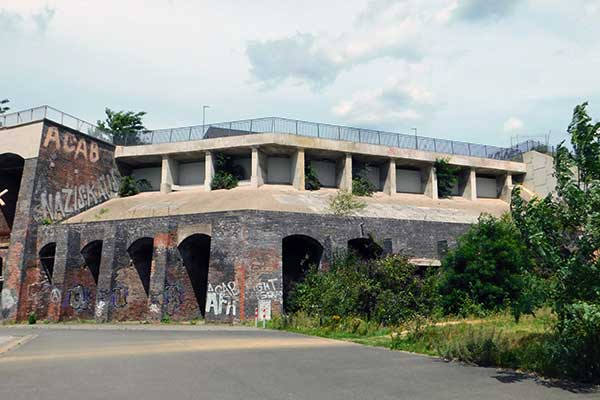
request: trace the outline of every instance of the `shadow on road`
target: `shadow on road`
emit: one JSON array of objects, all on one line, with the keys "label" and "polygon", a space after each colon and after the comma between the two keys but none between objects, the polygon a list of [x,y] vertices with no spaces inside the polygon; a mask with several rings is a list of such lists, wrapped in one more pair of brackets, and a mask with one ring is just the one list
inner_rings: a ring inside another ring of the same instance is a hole
[{"label": "shadow on road", "polygon": [[497,374],[491,377],[502,383],[508,383],[506,384],[516,383],[524,381],[532,381],[539,385],[551,388],[557,388],[576,394],[587,394],[600,393],[600,391],[598,387],[594,385],[558,380],[543,380],[532,375],[506,370],[508,371],[498,371]]}]

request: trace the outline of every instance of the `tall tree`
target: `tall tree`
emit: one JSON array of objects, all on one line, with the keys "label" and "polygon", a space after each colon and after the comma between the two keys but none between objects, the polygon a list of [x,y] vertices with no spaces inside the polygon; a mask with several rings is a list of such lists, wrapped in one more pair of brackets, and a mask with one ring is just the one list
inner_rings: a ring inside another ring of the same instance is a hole
[{"label": "tall tree", "polygon": [[2,114],[11,109],[9,107],[5,105],[9,103],[9,100],[7,99],[2,99],[4,100],[0,100],[0,114]]},{"label": "tall tree", "polygon": [[105,109],[106,116],[106,120],[96,122],[99,128],[112,134],[115,144],[138,144],[142,143],[141,134],[147,131],[143,123],[143,118],[146,112],[120,111],[116,112],[108,108]]},{"label": "tall tree", "polygon": [[557,331],[559,335],[561,354],[566,355],[560,364],[568,368],[573,368],[586,372],[582,379],[598,379],[600,375],[600,124],[594,124],[587,113],[587,102],[575,107],[571,124],[567,127],[571,138],[572,152],[563,143],[559,144],[555,157],[556,193],[541,199],[534,199],[528,203],[524,202],[519,195],[518,189],[513,192],[512,214],[515,222],[531,250],[535,252],[539,261],[553,276],[554,285],[551,289],[554,309],[558,317]]}]

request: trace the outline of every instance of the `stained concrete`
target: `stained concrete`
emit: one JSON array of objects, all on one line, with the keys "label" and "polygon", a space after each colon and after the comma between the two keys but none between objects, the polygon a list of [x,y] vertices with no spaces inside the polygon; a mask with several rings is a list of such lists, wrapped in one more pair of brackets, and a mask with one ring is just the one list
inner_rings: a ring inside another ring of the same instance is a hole
[{"label": "stained concrete", "polygon": [[[330,212],[328,208],[329,199],[338,191],[334,189],[323,189],[313,192],[300,192],[288,185],[266,185],[257,189],[248,186],[227,190],[221,190],[208,192],[202,189],[164,194],[156,192],[140,194],[132,197],[113,199],[67,220],[66,223],[91,222],[190,214],[236,210],[255,210],[295,212],[321,214]],[[414,194],[396,194],[391,196],[381,193],[376,193],[370,198],[366,197],[367,208],[358,215],[365,217],[372,217],[442,222],[470,223],[475,222],[482,212],[497,216],[508,211],[508,203],[497,199],[487,199],[467,200],[460,198],[442,199],[434,200],[424,195]]]}]

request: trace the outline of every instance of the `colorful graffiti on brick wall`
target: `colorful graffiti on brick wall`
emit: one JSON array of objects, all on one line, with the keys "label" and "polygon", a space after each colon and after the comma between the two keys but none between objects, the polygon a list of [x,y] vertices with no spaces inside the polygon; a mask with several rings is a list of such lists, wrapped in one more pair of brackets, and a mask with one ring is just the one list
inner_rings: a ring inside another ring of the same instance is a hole
[{"label": "colorful graffiti on brick wall", "polygon": [[56,127],[49,126],[45,131],[42,139],[38,164],[38,180],[36,190],[38,222],[61,220],[115,197],[119,190],[120,176],[114,161],[114,148],[110,145],[99,142],[80,134],[73,133]]}]

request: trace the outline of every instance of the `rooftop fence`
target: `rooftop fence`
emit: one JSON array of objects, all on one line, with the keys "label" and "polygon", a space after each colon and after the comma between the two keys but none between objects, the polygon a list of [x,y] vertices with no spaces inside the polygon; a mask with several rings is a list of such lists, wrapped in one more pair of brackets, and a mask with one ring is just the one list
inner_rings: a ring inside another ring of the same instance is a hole
[{"label": "rooftop fence", "polygon": [[217,137],[269,133],[284,134],[378,145],[448,154],[517,161],[522,160],[522,153],[533,150],[551,151],[546,144],[530,140],[508,148],[406,134],[303,121],[276,117],[253,119],[169,129],[162,129],[142,132],[122,138],[117,137],[113,138],[111,134],[101,130],[94,125],[48,106],[42,106],[28,110],[8,114],[0,115],[0,128],[13,126],[45,119],[50,120],[106,142],[127,146],[156,144],[200,140]]}]

